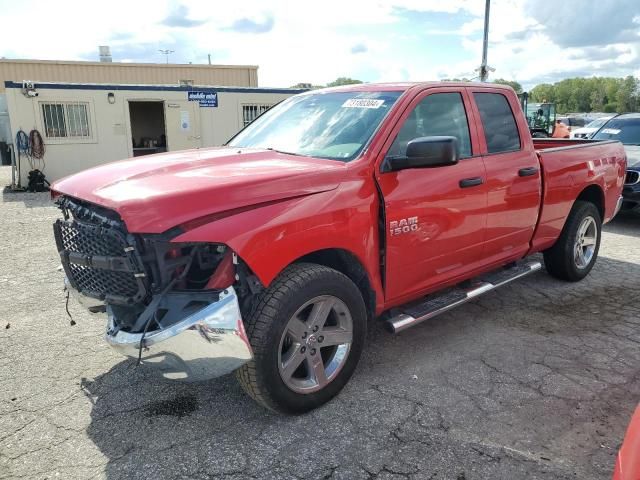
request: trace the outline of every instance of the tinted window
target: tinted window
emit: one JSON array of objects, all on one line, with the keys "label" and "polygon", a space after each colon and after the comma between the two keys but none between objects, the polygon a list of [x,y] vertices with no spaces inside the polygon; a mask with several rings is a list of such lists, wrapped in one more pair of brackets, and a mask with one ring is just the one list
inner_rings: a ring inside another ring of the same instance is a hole
[{"label": "tinted window", "polygon": [[457,93],[437,93],[425,97],[416,107],[405,121],[392,146],[389,151],[388,156],[403,156],[406,151],[407,143],[416,138],[434,136],[453,136],[457,138],[460,156],[462,158],[471,156],[471,147],[468,122],[461,94]]},{"label": "tinted window", "polygon": [[488,153],[496,153],[520,149],[520,139],[515,119],[512,111],[505,96],[501,94],[485,93],[474,93],[474,97],[480,113],[487,145]]}]

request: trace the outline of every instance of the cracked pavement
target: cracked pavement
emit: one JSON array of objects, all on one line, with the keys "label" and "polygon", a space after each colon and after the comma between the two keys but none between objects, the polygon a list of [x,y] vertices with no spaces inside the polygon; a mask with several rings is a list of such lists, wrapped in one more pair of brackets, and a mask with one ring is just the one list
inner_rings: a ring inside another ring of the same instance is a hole
[{"label": "cracked pavement", "polygon": [[[640,282],[640,216],[623,215],[606,227],[598,261],[590,276],[577,284],[562,283],[541,271],[394,337],[377,324],[370,329],[367,346],[353,379],[335,400],[308,415],[287,417],[266,412],[244,395],[232,376],[192,385],[170,382],[111,351],[102,339],[105,319],[88,314],[72,301],[68,305],[77,325],[69,325],[51,225],[58,215],[46,194],[4,194],[0,206],[1,224],[0,295],[0,478],[211,479],[523,479],[611,479],[615,456],[634,407],[640,399]],[[0,167],[0,185],[9,183],[10,170]]]}]

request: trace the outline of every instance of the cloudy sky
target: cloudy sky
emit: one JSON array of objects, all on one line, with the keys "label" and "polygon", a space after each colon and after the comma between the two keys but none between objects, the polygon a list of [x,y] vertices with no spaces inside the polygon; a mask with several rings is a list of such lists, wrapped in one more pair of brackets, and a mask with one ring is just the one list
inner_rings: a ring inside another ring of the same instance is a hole
[{"label": "cloudy sky", "polygon": [[[172,49],[170,61],[178,63],[206,63],[209,52],[214,63],[258,64],[260,86],[288,86],[301,82],[324,84],[340,76],[348,76],[366,81],[425,80],[455,77],[474,77],[481,55],[484,0],[326,0],[315,2],[287,0],[156,0],[152,1],[116,0],[96,2],[72,0],[0,0],[0,57],[19,58],[97,60],[99,45],[111,45],[114,61],[164,62],[158,49]],[[527,87],[572,76],[611,76],[640,75],[640,0],[492,0],[489,62],[496,70],[492,77],[518,80]]]}]

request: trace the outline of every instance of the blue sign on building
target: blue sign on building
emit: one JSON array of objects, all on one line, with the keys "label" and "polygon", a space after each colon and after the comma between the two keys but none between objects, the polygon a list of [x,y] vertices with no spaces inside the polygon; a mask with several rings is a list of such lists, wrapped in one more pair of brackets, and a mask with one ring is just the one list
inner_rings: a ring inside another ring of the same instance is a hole
[{"label": "blue sign on building", "polygon": [[218,107],[218,101],[217,92],[193,91],[188,91],[188,101],[198,101],[200,107]]}]

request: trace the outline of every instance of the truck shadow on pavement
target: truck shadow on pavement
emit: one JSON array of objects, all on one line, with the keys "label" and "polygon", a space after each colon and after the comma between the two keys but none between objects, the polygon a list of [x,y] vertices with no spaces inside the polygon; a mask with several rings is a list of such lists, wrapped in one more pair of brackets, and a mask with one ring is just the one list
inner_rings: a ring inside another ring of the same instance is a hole
[{"label": "truck shadow on pavement", "polygon": [[230,375],[209,382],[186,384],[171,382],[127,359],[96,379],[83,379],[81,387],[92,404],[88,436],[108,460],[104,473],[108,479],[141,478],[350,478],[420,478],[471,479],[493,478],[590,479],[609,477],[629,416],[640,396],[640,317],[636,306],[640,293],[640,255],[635,254],[634,263],[601,257],[590,277],[574,285],[557,281],[540,272],[394,337],[377,324],[369,332],[368,344],[355,375],[340,396],[321,408],[303,416],[282,416],[268,412],[249,399]]}]

